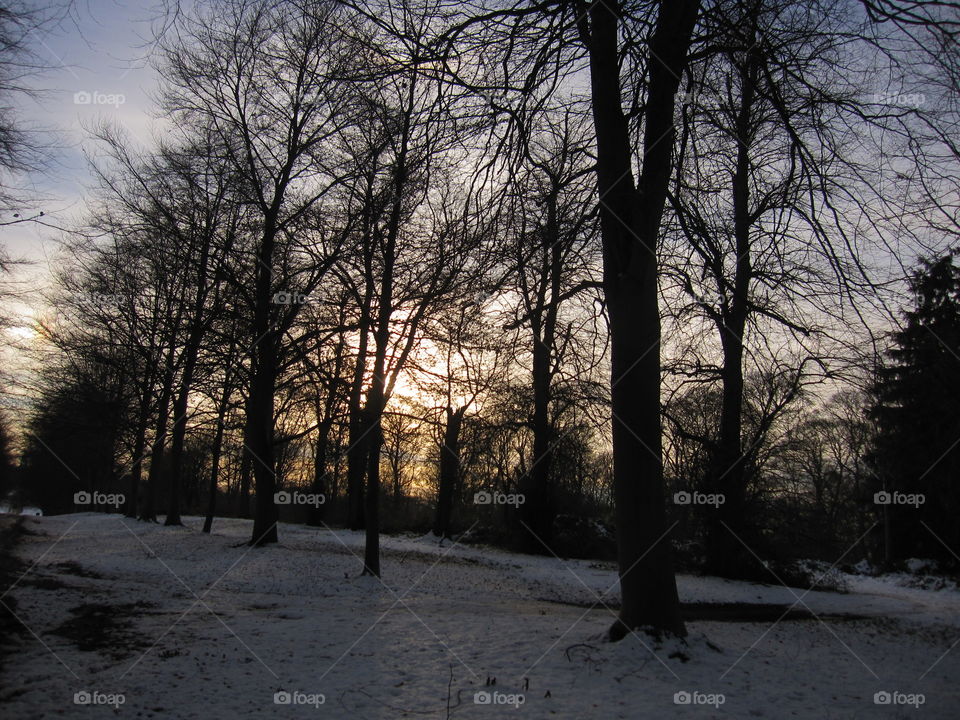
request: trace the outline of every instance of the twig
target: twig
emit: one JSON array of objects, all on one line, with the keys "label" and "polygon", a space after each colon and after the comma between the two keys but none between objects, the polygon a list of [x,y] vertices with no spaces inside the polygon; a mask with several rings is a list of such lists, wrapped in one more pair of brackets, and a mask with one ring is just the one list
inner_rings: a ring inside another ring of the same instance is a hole
[{"label": "twig", "polygon": [[447,694],[446,709],[446,720],[449,720],[451,711],[451,693],[453,677],[453,666],[451,663],[449,667],[450,672],[448,682]]}]

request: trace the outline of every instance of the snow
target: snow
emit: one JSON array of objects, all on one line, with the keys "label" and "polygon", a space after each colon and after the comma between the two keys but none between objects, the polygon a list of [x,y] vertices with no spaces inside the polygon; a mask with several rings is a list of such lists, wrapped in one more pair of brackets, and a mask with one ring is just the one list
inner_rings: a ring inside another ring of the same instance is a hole
[{"label": "snow", "polygon": [[13,514],[37,516],[42,516],[43,512],[40,508],[32,506],[25,506],[18,509],[4,503],[0,503],[0,514]]},{"label": "snow", "polygon": [[201,518],[186,518],[182,528],[139,523],[116,515],[82,514],[28,518],[16,551],[28,569],[10,589],[17,617],[28,627],[13,640],[0,693],[5,718],[133,716],[191,718],[331,717],[338,718],[750,718],[912,717],[918,703],[924,718],[957,718],[960,627],[960,591],[905,587],[892,578],[844,575],[849,592],[841,594],[682,575],[677,580],[683,603],[775,603],[809,610],[824,620],[690,621],[688,640],[657,642],[643,634],[612,644],[601,640],[615,614],[618,591],[615,568],[609,563],[528,556],[416,536],[382,537],[382,580],[360,576],[363,533],[281,524],[278,546],[249,549],[250,520],[216,519],[212,535],[200,533]]},{"label": "snow", "polygon": [[931,571],[936,570],[936,563],[930,560],[915,558],[910,558],[904,563],[912,573],[916,573],[924,571]]}]

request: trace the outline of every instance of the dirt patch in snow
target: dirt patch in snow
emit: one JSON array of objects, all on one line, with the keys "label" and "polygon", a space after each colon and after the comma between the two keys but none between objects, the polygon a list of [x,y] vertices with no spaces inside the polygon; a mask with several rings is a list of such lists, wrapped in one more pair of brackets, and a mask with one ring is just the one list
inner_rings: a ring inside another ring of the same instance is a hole
[{"label": "dirt patch in snow", "polygon": [[16,601],[8,591],[26,571],[27,565],[15,555],[14,549],[20,537],[25,533],[23,517],[8,515],[0,515],[0,597],[0,649],[0,673],[4,670],[6,658],[14,651],[17,638],[26,631],[22,624],[16,619]]},{"label": "dirt patch in snow", "polygon": [[71,617],[50,632],[55,635],[66,638],[81,650],[87,652],[100,652],[118,660],[147,647],[150,644],[135,631],[133,619],[144,614],[155,606],[151,603],[140,601],[135,603],[112,605],[93,603],[82,604],[69,610]]}]

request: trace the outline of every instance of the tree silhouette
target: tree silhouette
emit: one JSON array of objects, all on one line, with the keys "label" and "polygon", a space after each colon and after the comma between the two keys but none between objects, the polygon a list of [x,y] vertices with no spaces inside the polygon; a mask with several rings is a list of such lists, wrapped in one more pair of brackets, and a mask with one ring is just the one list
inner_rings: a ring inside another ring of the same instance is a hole
[{"label": "tree silhouette", "polygon": [[[889,494],[878,500],[890,499],[890,504],[877,504],[887,529],[887,560],[916,556],[945,558],[950,554],[944,544],[956,548],[960,534],[955,518],[960,508],[960,494],[956,480],[960,465],[960,409],[955,401],[960,393],[960,268],[956,267],[954,251],[935,259],[924,261],[910,283],[915,307],[905,313],[904,327],[893,334],[894,347],[889,351],[887,364],[878,371],[873,413],[878,423],[878,435],[872,455],[876,472],[876,491]],[[925,496],[923,504],[907,503],[910,495],[919,493]]]}]

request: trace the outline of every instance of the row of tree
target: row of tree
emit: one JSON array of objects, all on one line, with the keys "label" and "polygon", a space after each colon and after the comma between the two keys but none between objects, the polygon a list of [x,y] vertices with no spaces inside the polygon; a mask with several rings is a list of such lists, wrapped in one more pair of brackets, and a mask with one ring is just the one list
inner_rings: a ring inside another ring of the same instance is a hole
[{"label": "row of tree", "polygon": [[[950,138],[951,107],[924,108],[889,91],[907,81],[929,95],[957,79],[950,3],[752,0],[445,4],[404,0],[366,3],[214,0],[184,14],[159,42],[165,134],[153,148],[133,148],[115,127],[98,128],[90,218],[70,236],[45,334],[48,341],[24,461],[33,491],[51,511],[73,509],[71,489],[123,490],[128,516],[179,524],[184,501],[193,512],[204,497],[209,532],[219,499],[254,517],[253,544],[277,541],[278,491],[297,489],[308,504],[303,518],[366,530],[364,572],[380,575],[380,528],[429,499],[430,526],[443,537],[482,521],[528,551],[553,552],[569,541],[572,514],[613,522],[623,601],[614,639],[642,626],[683,634],[671,555],[672,516],[700,541],[708,571],[733,576],[756,572],[759,552],[789,545],[791,514],[802,508],[813,553],[827,552],[872,520],[862,501],[882,460],[862,410],[873,402],[851,390],[824,404],[813,388],[853,382],[868,389],[877,374],[872,336],[897,296],[890,260],[906,263],[956,235],[943,199],[957,160]],[[890,406],[919,396],[881,375],[876,416],[884,433],[895,433]],[[725,498],[713,508],[666,509],[671,493],[688,490]],[[508,504],[473,508],[473,493],[485,491]],[[881,69],[900,74],[880,89],[871,81]],[[931,54],[915,67],[903,61],[920,46]]]}]

